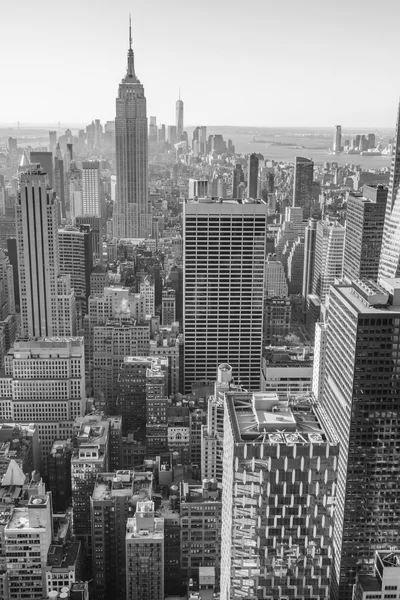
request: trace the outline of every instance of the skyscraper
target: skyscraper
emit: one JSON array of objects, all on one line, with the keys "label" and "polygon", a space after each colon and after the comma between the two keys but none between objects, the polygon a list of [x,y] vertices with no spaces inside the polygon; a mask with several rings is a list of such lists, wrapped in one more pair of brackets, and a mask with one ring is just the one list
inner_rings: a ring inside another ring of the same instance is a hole
[{"label": "skyscraper", "polygon": [[315,219],[309,219],[307,227],[305,229],[304,254],[303,280],[302,289],[302,302],[303,312],[305,312],[307,299],[307,296],[311,293],[314,269],[315,257],[316,236],[317,220]]},{"label": "skyscraper", "polygon": [[4,297],[4,302],[0,304],[0,321],[4,320],[8,315],[15,314],[15,299],[14,288],[13,267],[11,264],[9,259],[0,248],[0,286],[3,281]]},{"label": "skyscraper", "polygon": [[83,161],[82,166],[82,215],[87,216],[102,217],[102,212],[101,182],[100,173],[100,166],[99,161]]},{"label": "skyscraper", "polygon": [[129,238],[148,237],[151,233],[152,218],[148,195],[148,131],[146,111],[146,100],[143,86],[135,74],[134,61],[134,54],[132,49],[131,26],[129,26],[129,43],[127,73],[119,85],[118,97],[116,101],[116,154],[117,198],[113,216],[114,238]]},{"label": "skyscraper", "polygon": [[238,198],[238,188],[240,184],[240,183],[244,181],[244,174],[243,172],[242,165],[237,163],[233,172],[232,181],[232,198],[234,199]]},{"label": "skyscraper", "polygon": [[336,125],[335,128],[333,140],[333,147],[332,149],[334,153],[340,153],[342,148],[342,140],[341,142],[342,134],[342,129],[341,125]]},{"label": "skyscraper", "polygon": [[398,420],[400,360],[400,286],[398,280],[381,279],[382,286],[360,280],[348,285],[332,286],[330,294],[322,398],[322,405],[334,426],[340,444],[333,542],[332,600],[350,600],[357,571],[373,572],[375,550],[387,548],[399,550],[400,520],[400,507],[398,500],[400,490],[399,435]]},{"label": "skyscraper", "polygon": [[295,207],[302,207],[303,209],[304,218],[311,216],[312,192],[313,176],[314,164],[312,160],[304,157],[296,157],[295,161],[294,174],[293,201],[292,205]]},{"label": "skyscraper", "polygon": [[176,103],[176,131],[177,141],[179,142],[183,133],[184,127],[184,106],[183,102],[180,98],[180,95],[179,98]]},{"label": "skyscraper", "polygon": [[265,265],[265,298],[284,297],[288,297],[288,287],[284,269],[282,263],[276,259],[276,255],[268,254]]},{"label": "skyscraper", "polygon": [[221,598],[242,598],[247,600],[261,598],[276,600],[287,598],[323,600],[328,598],[332,560],[331,537],[333,514],[331,506],[334,501],[336,464],[339,447],[319,406],[310,399],[303,397],[301,402],[290,406],[287,400],[281,401],[276,393],[227,391],[224,395],[223,467],[221,545]]},{"label": "skyscraper", "polygon": [[156,117],[157,116],[150,116],[149,131],[149,142],[157,142],[158,138],[157,122]]},{"label": "skyscraper", "polygon": [[326,220],[317,223],[314,271],[312,289],[312,293],[318,295],[323,304],[329,292],[330,287],[334,282],[336,278],[341,278],[343,266],[343,254],[345,235],[345,229],[339,222]]},{"label": "skyscraper", "polygon": [[398,277],[400,273],[400,196],[398,193],[400,185],[400,102],[399,104],[394,149],[392,158],[387,201],[381,254],[379,268],[379,277],[387,277],[391,278]]},{"label": "skyscraper", "polygon": [[25,172],[20,173],[20,188],[16,210],[19,276],[21,308],[21,335],[31,335],[36,337],[58,335],[75,335],[76,326],[75,301],[69,275],[60,276],[57,218],[57,203],[47,185],[47,174],[37,165],[30,165]]},{"label": "skyscraper", "polygon": [[48,177],[48,182],[50,187],[53,188],[53,178],[54,180],[53,171],[53,156],[52,152],[32,151],[30,153],[30,163],[40,163],[42,170],[47,173]]},{"label": "skyscraper", "polygon": [[147,370],[152,364],[149,358],[134,356],[125,356],[120,366],[118,381],[119,396],[118,399],[118,412],[123,418],[124,430],[130,432],[134,430],[136,439],[145,438],[146,428],[146,394]]},{"label": "skyscraper", "polygon": [[57,143],[56,148],[56,153],[54,159],[54,187],[58,200],[58,221],[60,225],[62,219],[66,217],[65,195],[64,162],[61,151],[59,143]]},{"label": "skyscraper", "polygon": [[175,144],[178,140],[177,139],[177,130],[175,125],[170,125],[168,126],[167,127],[167,140],[171,145]]},{"label": "skyscraper", "polygon": [[247,187],[247,197],[255,199],[258,195],[258,176],[259,160],[257,154],[253,153],[249,155],[248,162]]},{"label": "skyscraper", "polygon": [[54,153],[57,142],[57,132],[55,131],[49,131],[49,151],[53,153]]},{"label": "skyscraper", "polygon": [[70,275],[71,280],[71,284],[74,290],[77,306],[77,310],[79,304],[79,313],[87,314],[87,300],[90,294],[90,279],[93,266],[92,237],[91,229],[89,225],[82,225],[79,227],[68,226],[58,230],[59,246],[60,272],[66,275]]},{"label": "skyscraper", "polygon": [[359,278],[377,280],[378,276],[380,253],[382,244],[388,188],[382,185],[374,186],[364,185],[362,194],[350,193],[347,202],[345,244],[344,249],[343,276],[353,280]]},{"label": "skyscraper", "polygon": [[264,269],[266,253],[266,234],[267,206],[263,201],[241,203],[231,200],[219,202],[207,199],[197,202],[186,202],[184,209],[184,321],[185,343],[185,390],[189,391],[193,382],[200,380],[215,381],[215,365],[227,362],[231,365],[244,387],[250,389],[259,388],[261,359],[264,286]]}]

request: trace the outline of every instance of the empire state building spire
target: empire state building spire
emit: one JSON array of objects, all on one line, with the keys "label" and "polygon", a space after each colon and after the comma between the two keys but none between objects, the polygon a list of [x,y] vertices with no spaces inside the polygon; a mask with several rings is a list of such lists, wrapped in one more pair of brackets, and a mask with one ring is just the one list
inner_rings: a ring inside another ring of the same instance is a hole
[{"label": "empire state building spire", "polygon": [[129,16],[129,47],[128,54],[127,73],[125,78],[125,82],[137,81],[137,78],[135,73],[134,64],[134,53],[132,47],[131,21],[131,16]]}]

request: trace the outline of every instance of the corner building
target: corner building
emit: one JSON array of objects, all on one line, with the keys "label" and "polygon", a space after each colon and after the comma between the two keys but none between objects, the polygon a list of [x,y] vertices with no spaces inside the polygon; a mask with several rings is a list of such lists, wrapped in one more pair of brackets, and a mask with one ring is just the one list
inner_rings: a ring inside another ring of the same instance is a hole
[{"label": "corner building", "polygon": [[328,599],[332,568],[332,543],[333,513],[338,445],[320,407],[306,396],[294,406],[279,400],[276,394],[233,392],[225,393],[223,485],[222,490],[221,599],[271,599]]},{"label": "corner building", "polygon": [[184,276],[185,392],[190,392],[192,383],[199,381],[215,382],[215,366],[222,363],[229,363],[238,377],[238,381],[247,389],[259,389],[260,378],[263,328],[264,270],[266,254],[267,205],[261,201],[247,201],[226,200],[218,203],[207,197],[195,202],[187,202],[184,208]]},{"label": "corner building", "polygon": [[331,599],[351,600],[357,572],[373,573],[375,550],[400,548],[400,506],[398,500],[400,492],[399,434],[400,360],[400,280],[381,280],[382,286],[358,280],[350,285],[332,286],[330,292],[322,399],[322,404],[335,427],[340,444],[333,543],[334,561]]}]

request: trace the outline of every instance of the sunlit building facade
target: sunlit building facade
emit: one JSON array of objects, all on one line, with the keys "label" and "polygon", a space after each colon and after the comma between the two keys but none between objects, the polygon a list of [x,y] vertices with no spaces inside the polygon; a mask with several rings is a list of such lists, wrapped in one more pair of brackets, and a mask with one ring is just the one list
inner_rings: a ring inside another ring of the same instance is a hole
[{"label": "sunlit building facade", "polygon": [[284,599],[303,600],[307,598],[328,599],[333,559],[332,547],[333,517],[338,444],[320,407],[307,397],[292,405],[278,399],[277,394],[262,392],[227,392],[225,396],[224,425],[224,450],[222,498],[221,599],[255,599],[261,598],[273,600]]}]

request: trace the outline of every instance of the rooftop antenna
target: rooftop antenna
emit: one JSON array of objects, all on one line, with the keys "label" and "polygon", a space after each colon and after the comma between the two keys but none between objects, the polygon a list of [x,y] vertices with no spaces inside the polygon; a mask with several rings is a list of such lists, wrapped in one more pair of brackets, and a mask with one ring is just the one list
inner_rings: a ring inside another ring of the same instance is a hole
[{"label": "rooftop antenna", "polygon": [[129,48],[131,51],[132,47],[132,43],[131,26],[131,14],[129,14]]}]

